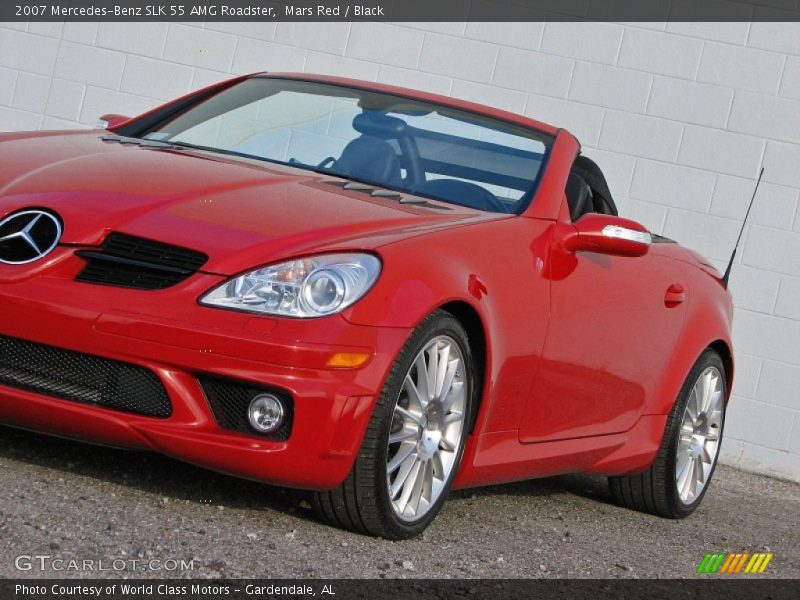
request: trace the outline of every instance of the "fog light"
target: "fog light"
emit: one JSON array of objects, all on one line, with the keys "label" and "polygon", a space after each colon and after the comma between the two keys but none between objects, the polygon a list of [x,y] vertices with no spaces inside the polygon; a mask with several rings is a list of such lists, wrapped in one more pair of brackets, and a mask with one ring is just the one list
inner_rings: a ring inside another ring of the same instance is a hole
[{"label": "fog light", "polygon": [[271,394],[262,394],[255,397],[250,403],[248,411],[248,416],[250,424],[258,433],[271,433],[281,426],[284,420],[284,409],[280,400],[275,396]]}]

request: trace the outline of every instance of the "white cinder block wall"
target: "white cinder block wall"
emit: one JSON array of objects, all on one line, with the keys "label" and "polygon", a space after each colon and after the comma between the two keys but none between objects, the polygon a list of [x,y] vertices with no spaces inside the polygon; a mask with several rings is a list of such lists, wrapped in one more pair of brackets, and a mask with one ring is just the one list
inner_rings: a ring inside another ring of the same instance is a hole
[{"label": "white cinder block wall", "polygon": [[724,447],[724,460],[739,467],[800,480],[800,154],[800,25],[760,23],[549,23],[321,24],[260,23],[154,24],[0,24],[0,130],[78,127],[93,124],[102,112],[135,114],[178,95],[235,74],[264,70],[293,70],[335,74],[402,85],[465,98],[519,112],[571,129],[583,142],[586,153],[602,164],[623,214],[700,251],[722,268],[733,244],[761,162],[767,171],[731,281],[736,305],[735,339],[738,371]]}]

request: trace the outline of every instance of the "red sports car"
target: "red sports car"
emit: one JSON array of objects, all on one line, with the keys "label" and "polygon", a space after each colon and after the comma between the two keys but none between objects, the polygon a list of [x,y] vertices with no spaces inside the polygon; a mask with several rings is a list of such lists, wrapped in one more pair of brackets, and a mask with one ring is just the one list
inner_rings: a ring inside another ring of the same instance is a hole
[{"label": "red sports car", "polygon": [[575,472],[608,475],[613,497],[622,505],[672,518],[687,516],[700,504],[715,468],[732,380],[731,298],[718,271],[698,255],[619,216],[604,176],[570,133],[520,116],[459,100],[378,84],[303,74],[260,74],[233,79],[186,96],[133,119],[107,115],[108,130],[0,134],[0,423],[104,445],[152,450],[231,475],[311,490],[317,512],[332,524],[390,539],[414,537],[431,523],[451,489]]}]

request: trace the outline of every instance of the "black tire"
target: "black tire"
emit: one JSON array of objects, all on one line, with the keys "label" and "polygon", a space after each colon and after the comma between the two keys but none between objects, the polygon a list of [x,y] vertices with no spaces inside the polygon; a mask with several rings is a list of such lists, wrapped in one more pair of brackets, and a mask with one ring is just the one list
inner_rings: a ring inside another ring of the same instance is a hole
[{"label": "black tire", "polygon": [[359,533],[393,540],[408,539],[418,535],[431,523],[442,507],[462,459],[469,422],[468,417],[462,430],[462,439],[452,471],[439,498],[420,520],[412,522],[399,521],[392,509],[386,482],[386,469],[388,442],[395,406],[400,395],[404,379],[418,353],[435,337],[445,335],[453,339],[458,345],[464,358],[467,408],[465,414],[469,416],[476,405],[475,364],[466,331],[459,321],[447,312],[439,310],[426,317],[413,332],[395,360],[383,389],[377,401],[361,447],[353,467],[345,481],[335,490],[312,493],[312,505],[319,518],[334,526]]},{"label": "black tire", "polygon": [[[681,424],[690,394],[700,375],[709,367],[715,367],[722,376],[723,398],[727,398],[727,376],[724,364],[718,353],[712,349],[707,349],[695,363],[682,387],[677,400],[668,417],[663,438],[656,458],[650,469],[642,473],[609,478],[609,488],[614,501],[621,506],[667,518],[678,519],[687,517],[698,507],[709,488],[716,467],[719,451],[713,463],[705,487],[692,503],[686,505],[680,498],[675,476],[677,453]],[[724,407],[719,442],[721,446],[724,429],[724,420],[725,412]]]}]

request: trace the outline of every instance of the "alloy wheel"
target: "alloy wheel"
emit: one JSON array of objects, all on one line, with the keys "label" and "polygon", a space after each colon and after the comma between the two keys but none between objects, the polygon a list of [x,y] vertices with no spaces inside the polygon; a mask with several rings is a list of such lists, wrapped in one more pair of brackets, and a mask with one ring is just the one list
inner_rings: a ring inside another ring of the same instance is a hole
[{"label": "alloy wheel", "polygon": [[436,503],[446,487],[455,467],[463,436],[468,389],[463,354],[457,343],[448,336],[438,336],[427,343],[417,355],[406,375],[394,410],[388,443],[386,478],[391,506],[397,518],[404,522],[414,522],[424,517]]},{"label": "alloy wheel", "polygon": [[718,455],[724,420],[724,383],[720,372],[715,366],[709,366],[701,373],[689,395],[681,424],[676,452],[675,471],[675,480],[679,497],[683,505],[690,505],[701,495],[709,480]]}]

